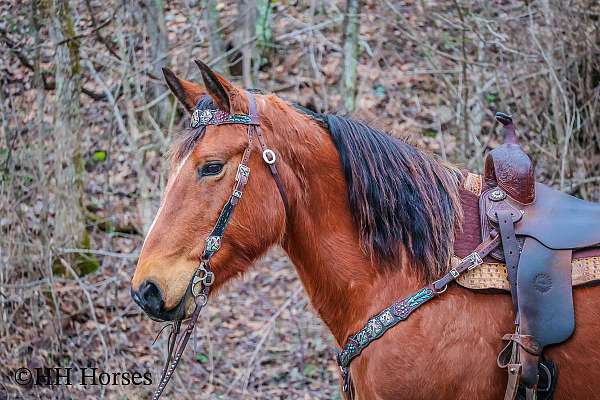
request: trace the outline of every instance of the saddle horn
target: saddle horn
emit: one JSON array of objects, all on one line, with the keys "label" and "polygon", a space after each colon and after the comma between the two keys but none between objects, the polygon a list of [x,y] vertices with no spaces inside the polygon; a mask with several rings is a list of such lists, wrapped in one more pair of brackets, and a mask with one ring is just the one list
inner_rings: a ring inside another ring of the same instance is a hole
[{"label": "saddle horn", "polygon": [[502,124],[504,128],[504,143],[519,144],[518,140],[512,119],[511,115],[501,112],[496,112],[495,117],[496,121]]}]

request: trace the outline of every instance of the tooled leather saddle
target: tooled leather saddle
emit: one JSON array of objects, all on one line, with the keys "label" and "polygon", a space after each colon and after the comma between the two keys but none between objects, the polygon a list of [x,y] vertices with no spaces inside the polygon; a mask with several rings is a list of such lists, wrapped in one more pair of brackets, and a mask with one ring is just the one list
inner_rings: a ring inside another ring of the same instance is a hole
[{"label": "tooled leather saddle", "polygon": [[[462,193],[466,224],[458,238],[454,254],[463,258],[480,242],[489,238],[492,232],[500,232],[502,245],[487,257],[489,262],[504,263],[515,314],[515,331],[502,337],[508,343],[498,356],[498,365],[508,369],[508,382],[505,400],[524,398],[528,400],[552,398],[556,376],[556,366],[542,355],[546,346],[563,342],[573,334],[575,323],[572,290],[572,263],[582,258],[600,260],[600,204],[584,201],[535,182],[535,172],[531,160],[519,145],[511,116],[497,112],[496,119],[504,125],[505,143],[491,151],[486,157],[478,198],[472,194]],[[474,232],[473,226],[478,226],[481,236]]]}]

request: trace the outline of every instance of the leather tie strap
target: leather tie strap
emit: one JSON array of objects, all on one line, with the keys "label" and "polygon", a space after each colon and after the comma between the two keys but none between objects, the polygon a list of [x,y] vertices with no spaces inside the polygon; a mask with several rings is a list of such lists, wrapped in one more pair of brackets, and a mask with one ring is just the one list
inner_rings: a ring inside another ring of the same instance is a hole
[{"label": "leather tie strap", "polygon": [[524,350],[533,355],[537,355],[537,356],[541,355],[542,351],[542,346],[537,342],[533,336],[529,335],[520,334],[514,333],[516,334],[505,334],[502,339],[504,341],[511,341],[515,342],[521,346]]}]

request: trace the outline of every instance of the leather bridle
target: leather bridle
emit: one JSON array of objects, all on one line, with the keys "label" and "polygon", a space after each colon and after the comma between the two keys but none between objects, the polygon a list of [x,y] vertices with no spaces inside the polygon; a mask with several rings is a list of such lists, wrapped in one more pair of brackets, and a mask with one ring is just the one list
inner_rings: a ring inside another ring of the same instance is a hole
[{"label": "leather bridle", "polygon": [[253,147],[255,135],[262,151],[263,161],[268,165],[281,196],[287,215],[289,208],[288,199],[282,182],[275,165],[277,157],[273,150],[267,147],[261,128],[254,95],[249,92],[245,92],[248,99],[248,114],[232,114],[216,109],[201,109],[198,105],[193,112],[190,123],[191,129],[205,129],[209,125],[240,124],[247,126],[248,144],[243,154],[238,168],[232,193],[223,207],[217,220],[209,236],[205,240],[204,247],[198,266],[188,285],[185,296],[182,300],[186,314],[193,309],[191,319],[186,328],[183,335],[177,343],[177,337],[180,331],[181,321],[176,321],[168,340],[168,353],[159,384],[152,397],[153,400],[158,400],[163,392],[179,362],[193,331],[201,310],[207,304],[209,292],[214,280],[210,261],[214,254],[220,249],[222,238],[229,223],[234,210],[242,196],[249,178],[250,170],[248,166]]}]

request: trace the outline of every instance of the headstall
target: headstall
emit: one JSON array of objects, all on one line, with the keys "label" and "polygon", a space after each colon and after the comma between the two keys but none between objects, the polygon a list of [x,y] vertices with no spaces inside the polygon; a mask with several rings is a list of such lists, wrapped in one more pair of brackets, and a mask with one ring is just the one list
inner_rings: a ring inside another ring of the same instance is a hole
[{"label": "headstall", "polygon": [[204,248],[198,267],[189,283],[183,299],[186,314],[193,309],[191,319],[186,328],[183,335],[177,343],[177,337],[180,331],[181,321],[175,322],[173,329],[168,339],[168,353],[159,384],[152,396],[152,400],[158,400],[162,394],[173,373],[176,368],[190,338],[201,311],[208,301],[208,295],[215,278],[210,263],[212,256],[220,249],[222,238],[229,223],[234,210],[243,194],[250,172],[248,165],[253,146],[254,137],[257,137],[262,153],[262,158],[268,166],[277,186],[287,214],[289,208],[288,201],[282,182],[275,165],[276,155],[273,150],[267,147],[261,128],[254,95],[249,92],[245,92],[248,99],[248,115],[232,114],[216,109],[201,109],[197,106],[191,115],[190,125],[191,129],[204,129],[209,125],[240,124],[247,126],[248,144],[244,152],[236,173],[235,182],[232,193],[223,207],[212,231],[205,241]]}]

